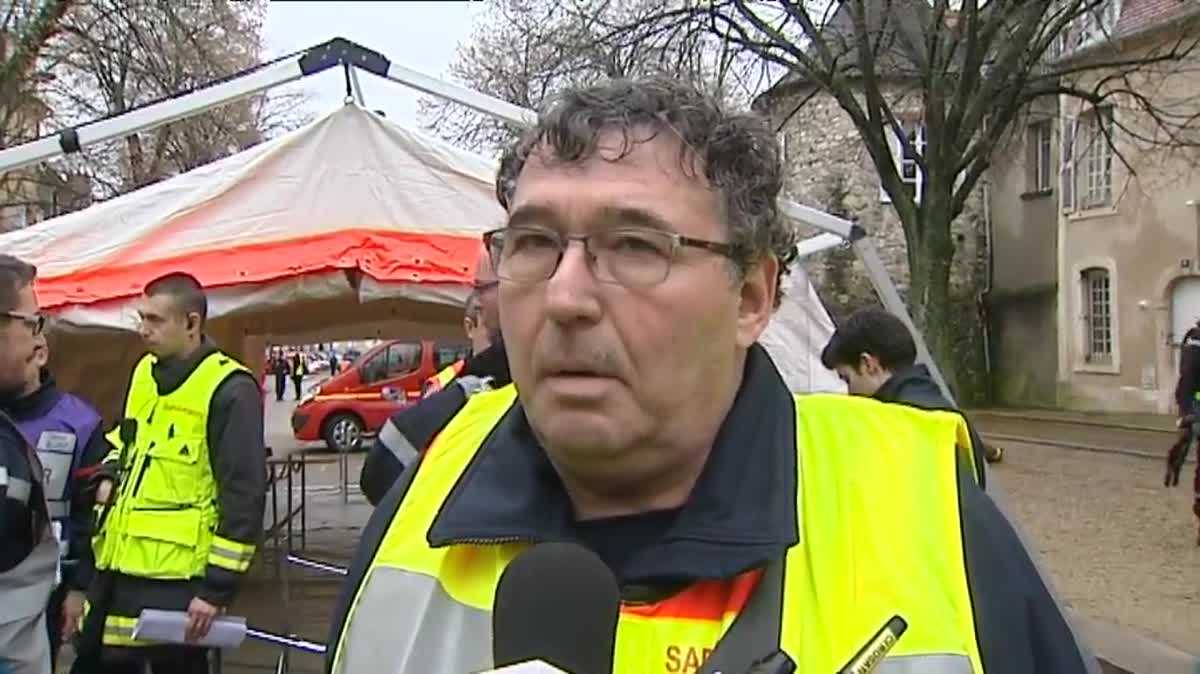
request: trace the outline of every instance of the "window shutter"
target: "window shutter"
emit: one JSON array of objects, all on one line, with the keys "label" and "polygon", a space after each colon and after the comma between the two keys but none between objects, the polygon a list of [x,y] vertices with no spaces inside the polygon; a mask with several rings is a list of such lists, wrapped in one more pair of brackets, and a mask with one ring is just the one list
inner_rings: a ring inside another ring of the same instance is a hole
[{"label": "window shutter", "polygon": [[[912,143],[915,154],[923,159],[925,155],[926,143],[926,128],[923,122],[916,126],[914,136]],[[924,188],[925,180],[921,166],[918,164],[914,167],[916,174],[916,184],[914,190],[914,199],[915,203],[920,204]]]},{"label": "window shutter", "polygon": [[1061,208],[1063,212],[1069,212],[1075,210],[1075,170],[1076,166],[1074,140],[1077,122],[1069,118],[1063,117],[1060,124],[1061,134],[1060,176],[1061,180]]},{"label": "window shutter", "polygon": [[[888,144],[897,174],[901,171],[902,151],[902,146],[893,129],[889,126],[884,126],[884,136]],[[881,203],[888,204],[892,203],[892,199],[882,184],[882,179],[880,179],[880,199]]]}]

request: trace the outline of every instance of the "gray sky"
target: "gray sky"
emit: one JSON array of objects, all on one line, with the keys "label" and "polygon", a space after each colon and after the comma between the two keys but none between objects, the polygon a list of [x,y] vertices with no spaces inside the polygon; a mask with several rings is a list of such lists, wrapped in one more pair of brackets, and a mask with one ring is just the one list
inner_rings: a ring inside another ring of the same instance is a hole
[{"label": "gray sky", "polygon": [[[438,2],[319,2],[275,0],[269,3],[265,25],[265,34],[268,58],[310,47],[335,37],[343,37],[381,53],[392,61],[433,76],[444,78],[458,44],[469,38],[473,17],[480,16],[485,3],[462,0]],[[408,125],[415,125],[418,93],[406,87],[360,71],[359,78],[367,108],[384,110],[389,119]],[[342,69],[332,69],[290,86],[287,90],[301,89],[311,94],[310,109],[319,116],[342,104],[345,90]]]}]

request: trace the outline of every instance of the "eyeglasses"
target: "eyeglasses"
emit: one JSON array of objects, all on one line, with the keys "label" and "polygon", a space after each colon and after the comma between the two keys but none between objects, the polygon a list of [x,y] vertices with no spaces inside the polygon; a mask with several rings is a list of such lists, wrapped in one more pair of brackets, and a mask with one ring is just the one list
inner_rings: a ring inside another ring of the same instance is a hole
[{"label": "eyeglasses", "polygon": [[32,330],[35,336],[42,334],[47,324],[47,317],[43,314],[28,314],[20,312],[6,311],[0,313],[0,317],[2,317],[23,322]]},{"label": "eyeglasses", "polygon": [[737,251],[731,244],[692,238],[661,230],[636,227],[616,228],[581,236],[566,235],[552,229],[532,226],[513,226],[490,231],[484,235],[484,241],[498,278],[517,283],[535,283],[547,280],[555,273],[570,242],[579,241],[583,244],[592,271],[598,281],[636,288],[652,286],[665,281],[680,247],[690,247],[702,249],[733,259]]}]

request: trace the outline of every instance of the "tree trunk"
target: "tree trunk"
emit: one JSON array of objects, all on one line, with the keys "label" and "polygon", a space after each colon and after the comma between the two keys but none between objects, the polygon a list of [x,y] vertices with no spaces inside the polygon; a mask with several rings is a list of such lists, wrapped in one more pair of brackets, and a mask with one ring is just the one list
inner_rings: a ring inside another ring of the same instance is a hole
[{"label": "tree trunk", "polygon": [[925,338],[927,346],[955,397],[959,398],[958,371],[955,344],[957,332],[950,305],[950,274],[953,262],[954,248],[948,223],[940,222],[936,209],[930,208],[924,212],[926,219],[915,247],[910,242],[909,253],[911,293],[909,303],[917,326]]}]

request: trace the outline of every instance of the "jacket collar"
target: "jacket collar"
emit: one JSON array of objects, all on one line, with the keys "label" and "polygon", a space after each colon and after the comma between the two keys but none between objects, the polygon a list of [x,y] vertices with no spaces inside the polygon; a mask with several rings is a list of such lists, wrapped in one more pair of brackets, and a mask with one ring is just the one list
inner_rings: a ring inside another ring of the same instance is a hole
[{"label": "jacket collar", "polygon": [[40,374],[41,380],[40,386],[36,390],[29,394],[0,399],[0,408],[16,419],[20,420],[38,418],[44,416],[50,412],[62,397],[62,392],[56,385],[54,379],[47,369],[43,369]]},{"label": "jacket collar", "polygon": [[209,338],[204,337],[198,348],[186,357],[157,359],[152,364],[152,375],[155,381],[158,395],[163,396],[168,395],[183,385],[203,360],[218,350],[216,346]]},{"label": "jacket collar", "polygon": [[[718,433],[712,451],[691,496],[664,537],[631,558],[624,581],[727,579],[779,556],[798,541],[797,507],[797,461],[794,400],[765,350],[756,344],[749,352],[743,382],[732,407]],[[572,506],[545,452],[534,437],[519,401],[503,417],[446,499],[427,536],[434,547],[458,543],[545,542],[574,540]]]},{"label": "jacket collar", "polygon": [[923,364],[915,364],[898,369],[879,388],[872,397],[887,402],[907,402],[938,406],[947,405],[928,368]]}]

